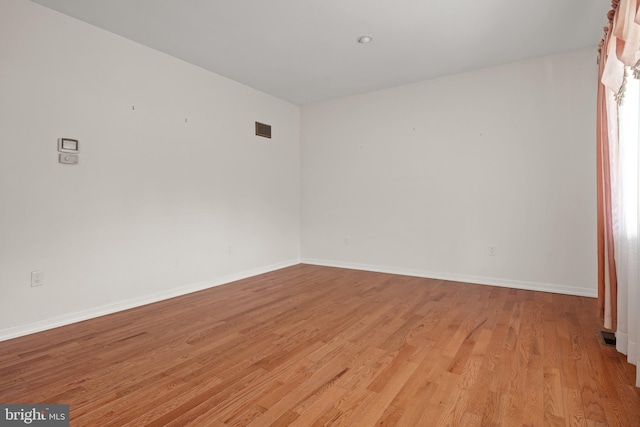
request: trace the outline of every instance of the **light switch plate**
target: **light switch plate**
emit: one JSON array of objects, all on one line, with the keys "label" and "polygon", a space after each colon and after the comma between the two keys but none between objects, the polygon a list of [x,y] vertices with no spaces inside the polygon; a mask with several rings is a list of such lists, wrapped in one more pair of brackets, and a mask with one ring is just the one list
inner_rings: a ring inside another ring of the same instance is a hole
[{"label": "light switch plate", "polygon": [[59,155],[59,163],[66,164],[74,165],[78,164],[78,155],[74,154],[68,154],[62,153],[60,154]]}]

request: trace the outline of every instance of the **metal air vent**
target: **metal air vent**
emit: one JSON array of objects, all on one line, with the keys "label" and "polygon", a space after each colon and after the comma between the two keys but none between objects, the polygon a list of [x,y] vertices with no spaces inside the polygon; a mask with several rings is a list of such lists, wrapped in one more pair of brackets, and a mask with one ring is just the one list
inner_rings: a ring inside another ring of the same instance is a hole
[{"label": "metal air vent", "polygon": [[268,138],[271,138],[271,125],[268,125],[263,123],[255,122],[255,129],[256,135]]}]

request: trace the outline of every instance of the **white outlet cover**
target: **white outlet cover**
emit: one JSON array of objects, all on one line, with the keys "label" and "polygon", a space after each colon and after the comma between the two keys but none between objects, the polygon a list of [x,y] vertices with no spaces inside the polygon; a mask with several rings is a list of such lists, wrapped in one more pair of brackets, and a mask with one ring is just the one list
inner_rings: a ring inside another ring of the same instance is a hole
[{"label": "white outlet cover", "polygon": [[43,286],[44,282],[44,278],[43,271],[35,271],[31,272],[31,285],[32,287]]}]

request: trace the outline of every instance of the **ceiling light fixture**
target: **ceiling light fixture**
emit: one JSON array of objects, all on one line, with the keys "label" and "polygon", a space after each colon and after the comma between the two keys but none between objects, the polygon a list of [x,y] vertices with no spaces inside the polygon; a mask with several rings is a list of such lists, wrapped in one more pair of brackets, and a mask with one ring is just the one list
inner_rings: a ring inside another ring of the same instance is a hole
[{"label": "ceiling light fixture", "polygon": [[366,36],[361,36],[357,38],[357,42],[361,44],[366,44],[371,42],[373,37],[369,36],[364,35]]}]

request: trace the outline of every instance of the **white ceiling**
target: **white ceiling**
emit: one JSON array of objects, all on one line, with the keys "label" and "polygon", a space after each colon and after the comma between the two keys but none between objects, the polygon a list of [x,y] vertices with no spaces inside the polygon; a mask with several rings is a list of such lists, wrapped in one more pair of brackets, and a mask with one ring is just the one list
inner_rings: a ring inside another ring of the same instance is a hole
[{"label": "white ceiling", "polygon": [[[269,0],[31,0],[33,1],[293,103],[300,105],[371,91],[579,48],[597,46],[610,4],[609,0]],[[356,43],[357,36],[370,35],[374,40],[366,46]]]}]

